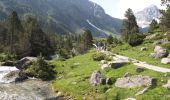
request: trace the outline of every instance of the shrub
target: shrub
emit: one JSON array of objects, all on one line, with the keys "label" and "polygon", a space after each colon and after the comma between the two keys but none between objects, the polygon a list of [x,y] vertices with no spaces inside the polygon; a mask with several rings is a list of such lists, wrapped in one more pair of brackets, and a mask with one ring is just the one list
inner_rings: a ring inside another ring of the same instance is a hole
[{"label": "shrub", "polygon": [[29,76],[39,78],[43,80],[49,80],[53,78],[54,78],[54,73],[55,73],[53,69],[53,66],[48,64],[44,59],[42,56],[39,56],[36,62],[32,63],[34,64],[32,65],[28,68],[25,70],[26,74]]},{"label": "shrub", "polygon": [[96,53],[92,55],[93,60],[96,61],[100,61],[105,59],[106,57],[106,55],[102,53]]},{"label": "shrub", "polygon": [[139,45],[143,43],[144,37],[142,34],[131,34],[128,40],[129,45],[134,46],[135,46]]},{"label": "shrub", "polygon": [[8,60],[12,60],[12,61],[16,60],[17,56],[13,54],[9,54],[8,52],[8,54],[2,53],[0,55],[0,61],[3,62]]},{"label": "shrub", "polygon": [[170,50],[170,42],[166,42],[168,43],[163,43],[162,46],[163,47],[169,50]]}]

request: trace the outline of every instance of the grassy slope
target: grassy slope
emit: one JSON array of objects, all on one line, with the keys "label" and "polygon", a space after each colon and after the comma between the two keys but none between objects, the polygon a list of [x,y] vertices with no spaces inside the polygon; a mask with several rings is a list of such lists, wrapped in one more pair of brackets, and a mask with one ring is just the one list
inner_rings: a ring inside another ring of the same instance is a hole
[{"label": "grassy slope", "polygon": [[[156,87],[151,89],[143,95],[139,96],[135,96],[135,94],[139,91],[143,89],[144,88],[126,89],[121,89],[114,86],[114,84],[111,86],[102,85],[94,87],[89,84],[89,80],[91,75],[94,70],[100,69],[100,63],[98,62],[93,61],[91,56],[94,52],[94,51],[84,55],[78,56],[67,60],[63,62],[57,61],[51,62],[53,63],[57,66],[55,70],[58,72],[57,79],[53,81],[53,86],[56,92],[57,91],[61,91],[68,96],[70,95],[74,98],[80,100],[84,97],[85,97],[89,100],[93,100],[97,99],[98,100],[102,100],[106,99],[109,100],[120,99],[124,99],[129,97],[133,97],[138,99],[136,100],[168,100],[168,95],[169,97],[170,92],[162,87],[162,85],[166,83],[168,78],[163,75],[165,74],[158,73],[153,71],[147,70],[144,72],[139,74],[145,75],[148,75],[154,77],[158,79],[158,83]],[[136,66],[130,64],[122,67],[118,69],[112,69],[105,71],[103,71],[105,77],[114,77],[116,78],[121,77],[127,72],[137,75],[138,73],[135,72]],[[75,65],[75,63],[80,63],[79,65]]]},{"label": "grassy slope", "polygon": [[[112,49],[112,52],[120,54],[126,56],[137,59],[138,60],[146,62],[150,64],[162,67],[165,67],[170,68],[170,64],[164,65],[166,64],[161,64],[161,59],[155,59],[150,56],[151,52],[152,54],[154,50],[154,45],[151,43],[145,42],[145,43],[139,46],[135,47],[130,47],[130,46],[126,44],[118,46],[117,47]],[[139,50],[143,47],[147,47],[148,50],[146,51],[141,51]]]}]

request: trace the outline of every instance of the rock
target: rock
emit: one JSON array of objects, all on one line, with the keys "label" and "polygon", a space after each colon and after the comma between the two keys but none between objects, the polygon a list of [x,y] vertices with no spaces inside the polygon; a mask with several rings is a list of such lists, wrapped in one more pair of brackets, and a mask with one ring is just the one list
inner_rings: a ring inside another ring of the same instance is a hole
[{"label": "rock", "polygon": [[160,58],[167,57],[169,54],[168,50],[160,46],[155,46],[154,52],[151,56],[155,58]]},{"label": "rock", "polygon": [[143,68],[137,68],[136,71],[138,73],[144,72],[146,70]]},{"label": "rock", "polygon": [[107,86],[108,85],[112,85],[113,83],[111,78],[107,78],[106,81]]},{"label": "rock", "polygon": [[146,51],[148,49],[146,47],[142,47],[141,50],[142,51]]},{"label": "rock", "polygon": [[107,62],[105,60],[101,60],[101,64],[105,64]]},{"label": "rock", "polygon": [[128,77],[132,75],[128,72],[126,72],[123,77]]},{"label": "rock", "polygon": [[116,69],[130,62],[128,61],[119,59],[119,60],[109,62],[108,65],[112,68]]},{"label": "rock", "polygon": [[7,62],[3,62],[2,61],[1,66],[14,66],[16,64],[12,61],[5,61]]},{"label": "rock", "polygon": [[128,99],[124,99],[127,100],[137,100],[134,98],[126,98]]},{"label": "rock", "polygon": [[101,64],[101,69],[105,69],[111,67],[107,64],[103,64],[102,66]]},{"label": "rock", "polygon": [[27,75],[20,71],[12,71],[10,72],[3,77],[3,80],[7,82],[8,83],[17,82],[21,82],[27,79],[28,79]]},{"label": "rock", "polygon": [[135,94],[136,96],[141,95],[148,91],[149,87],[144,88],[141,92],[140,90],[139,92]]},{"label": "rock", "polygon": [[166,89],[170,89],[170,78],[165,86],[164,84],[163,87],[168,88]]},{"label": "rock", "polygon": [[166,64],[170,64],[170,58],[162,58],[161,63]]},{"label": "rock", "polygon": [[169,42],[168,38],[163,38],[165,39],[161,39],[154,42],[153,45],[159,45],[160,44]]},{"label": "rock", "polygon": [[93,72],[90,79],[90,83],[95,86],[98,85],[103,84],[101,83],[105,83],[103,82],[104,80],[102,73],[99,71],[97,70]]},{"label": "rock", "polygon": [[155,84],[156,80],[155,79],[148,76],[136,75],[134,76],[128,77],[118,78],[116,81],[115,86],[121,88],[134,88],[138,87],[147,86],[147,87],[152,85]]},{"label": "rock", "polygon": [[26,68],[32,64],[32,62],[37,61],[37,58],[35,57],[25,57],[20,60],[16,62],[18,63],[15,64],[18,69],[25,69]]}]

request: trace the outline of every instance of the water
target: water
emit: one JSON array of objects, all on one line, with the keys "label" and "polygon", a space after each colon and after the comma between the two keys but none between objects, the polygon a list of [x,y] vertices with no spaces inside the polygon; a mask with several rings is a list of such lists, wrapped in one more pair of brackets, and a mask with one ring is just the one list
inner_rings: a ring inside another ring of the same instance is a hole
[{"label": "water", "polygon": [[12,71],[16,71],[19,70],[15,67],[5,66],[0,66],[0,84],[3,83],[10,83],[15,80],[8,80],[8,81],[2,78],[4,77],[4,76]]},{"label": "water", "polygon": [[10,80],[7,81],[3,78],[5,75],[12,71],[17,71],[19,70],[15,67],[12,67],[0,66],[0,100],[45,100],[49,98],[53,98],[54,97],[54,93],[52,91],[50,87],[50,82],[46,82],[36,79],[30,79],[26,81],[19,83],[11,83],[12,80],[8,81]]}]

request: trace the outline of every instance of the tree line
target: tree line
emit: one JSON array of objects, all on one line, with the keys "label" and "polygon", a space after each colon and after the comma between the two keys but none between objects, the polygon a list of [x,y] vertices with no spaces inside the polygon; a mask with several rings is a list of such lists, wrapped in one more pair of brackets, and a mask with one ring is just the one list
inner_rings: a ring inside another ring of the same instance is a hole
[{"label": "tree line", "polygon": [[18,16],[17,12],[13,11],[4,21],[0,23],[0,53],[4,53],[17,56],[17,58],[21,58],[27,56],[37,56],[41,54],[46,57],[53,54],[57,53],[65,58],[69,58],[69,56],[73,56],[80,53],[84,53],[92,46],[93,40],[92,34],[89,30],[85,30],[83,34],[82,35],[78,34],[72,35],[59,35],[52,33],[46,32],[46,34],[40,26],[36,17],[30,16],[24,20],[20,20],[19,16]]}]

